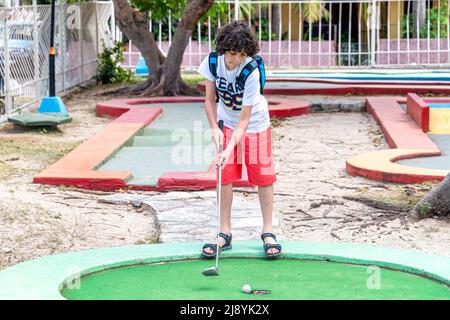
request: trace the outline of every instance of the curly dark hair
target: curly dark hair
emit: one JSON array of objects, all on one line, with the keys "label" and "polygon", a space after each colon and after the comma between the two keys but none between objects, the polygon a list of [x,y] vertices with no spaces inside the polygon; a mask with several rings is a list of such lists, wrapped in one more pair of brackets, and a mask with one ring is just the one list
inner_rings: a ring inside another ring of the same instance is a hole
[{"label": "curly dark hair", "polygon": [[230,23],[226,25],[219,29],[216,35],[216,50],[219,55],[223,55],[226,51],[245,52],[248,56],[253,57],[259,52],[260,48],[254,31],[247,22],[241,20],[237,20]]}]

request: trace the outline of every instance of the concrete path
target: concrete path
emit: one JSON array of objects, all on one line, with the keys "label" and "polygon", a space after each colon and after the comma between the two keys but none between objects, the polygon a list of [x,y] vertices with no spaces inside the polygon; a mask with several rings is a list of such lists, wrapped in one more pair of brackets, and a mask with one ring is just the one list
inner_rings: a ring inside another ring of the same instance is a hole
[{"label": "concrete path", "polygon": [[[200,241],[213,241],[217,226],[217,216],[216,191],[201,191],[199,192],[173,192],[150,195],[126,194],[116,194],[105,197],[101,200],[117,204],[130,202],[138,205],[142,202],[155,210],[160,231],[159,240],[164,243],[169,242]],[[240,196],[233,198],[232,213],[232,229],[233,239],[239,240],[258,239],[262,228],[262,217],[259,202],[254,200],[248,200]],[[273,220],[274,231],[280,239],[283,239],[279,225],[278,217],[275,213]]]}]

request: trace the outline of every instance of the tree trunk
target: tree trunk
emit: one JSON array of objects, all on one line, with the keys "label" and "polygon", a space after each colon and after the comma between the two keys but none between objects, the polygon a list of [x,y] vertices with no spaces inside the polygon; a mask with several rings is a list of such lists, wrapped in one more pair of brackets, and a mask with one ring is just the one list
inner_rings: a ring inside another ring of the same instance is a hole
[{"label": "tree trunk", "polygon": [[450,215],[450,172],[444,180],[432,190],[422,199],[415,205],[411,212],[411,217],[417,220],[431,217],[435,215]]},{"label": "tree trunk", "polygon": [[417,30],[421,28],[425,25],[426,21],[426,0],[417,0],[419,1],[414,1],[412,4],[412,16],[413,20],[412,27],[412,35],[414,38],[418,36],[417,34]]},{"label": "tree trunk", "polygon": [[198,90],[191,88],[181,80],[180,70],[184,52],[188,44],[190,37],[200,18],[210,9],[215,0],[189,0],[178,25],[175,32],[172,44],[166,58],[159,50],[153,35],[148,29],[145,15],[134,9],[129,5],[127,0],[113,0],[115,12],[116,22],[123,33],[134,43],[141,53],[149,70],[149,77],[144,83],[115,91],[120,93],[127,92],[137,92],[141,91],[143,95],[160,96],[167,95],[171,96],[183,94],[194,95],[199,95]]},{"label": "tree trunk", "polygon": [[133,42],[141,53],[150,72],[149,78],[142,84],[130,87],[120,90],[122,92],[134,92],[142,90],[158,80],[157,76],[157,72],[164,61],[164,56],[160,51],[157,46],[153,33],[148,30],[147,21],[145,15],[130,6],[127,0],[113,0],[116,23],[121,31]]},{"label": "tree trunk", "polygon": [[279,32],[280,32],[279,28],[281,11],[280,13],[280,6],[278,3],[272,5],[272,18],[271,16],[272,21],[271,28],[272,33],[277,35],[277,39],[280,37]]}]

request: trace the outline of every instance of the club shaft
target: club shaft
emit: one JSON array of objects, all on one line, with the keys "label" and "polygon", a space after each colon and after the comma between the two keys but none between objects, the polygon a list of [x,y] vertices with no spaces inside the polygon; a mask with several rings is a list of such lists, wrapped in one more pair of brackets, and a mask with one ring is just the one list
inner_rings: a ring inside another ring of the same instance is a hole
[{"label": "club shaft", "polygon": [[[219,237],[218,235],[220,231],[220,223],[221,203],[221,178],[222,166],[220,165],[218,169],[217,190],[217,228],[216,251],[216,268],[218,269],[219,249]],[[221,153],[223,148],[222,144],[220,144],[219,147],[219,154]]]}]

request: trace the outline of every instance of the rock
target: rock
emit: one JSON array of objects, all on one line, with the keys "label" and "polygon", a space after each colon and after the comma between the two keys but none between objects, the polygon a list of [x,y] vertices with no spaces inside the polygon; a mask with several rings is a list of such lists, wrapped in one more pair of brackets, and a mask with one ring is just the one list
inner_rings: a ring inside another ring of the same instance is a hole
[{"label": "rock", "polygon": [[333,112],[366,112],[365,103],[365,99],[338,99],[334,98],[328,99],[323,99],[317,98],[310,101],[310,108],[312,113],[317,113],[324,112],[322,113]]},{"label": "rock", "polygon": [[149,196],[136,194],[123,193],[125,194],[120,193],[116,193],[114,194],[108,195],[99,199],[99,202],[101,202],[113,204],[121,204],[133,201],[142,201],[148,197]]},{"label": "rock", "polygon": [[333,103],[328,103],[330,102],[322,104],[322,111],[325,112],[339,112],[340,110],[340,104],[335,102]]},{"label": "rock", "polygon": [[132,199],[131,204],[134,208],[141,208],[143,203],[143,201],[139,200],[133,200]]},{"label": "rock", "polygon": [[3,252],[8,254],[12,252],[12,250],[8,247],[4,247],[3,250]]},{"label": "rock", "polygon": [[346,101],[340,103],[340,110],[343,112],[365,112],[366,108],[365,107],[365,102]]}]

